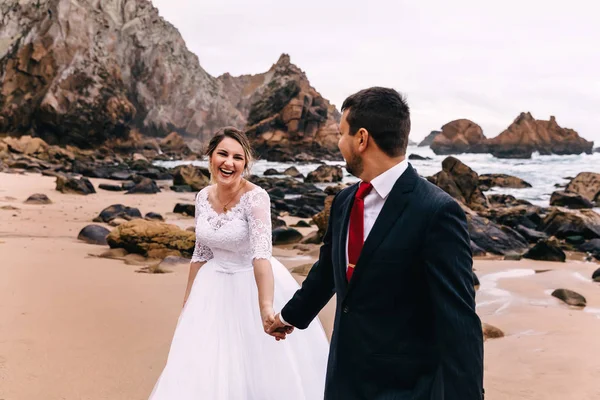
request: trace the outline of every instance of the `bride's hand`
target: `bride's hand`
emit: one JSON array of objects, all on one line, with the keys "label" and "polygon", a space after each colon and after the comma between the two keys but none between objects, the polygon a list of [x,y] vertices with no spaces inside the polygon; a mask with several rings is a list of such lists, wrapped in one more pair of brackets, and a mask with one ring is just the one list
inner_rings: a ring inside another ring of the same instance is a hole
[{"label": "bride's hand", "polygon": [[261,308],[261,318],[263,325],[264,331],[267,332],[268,330],[275,321],[275,316],[272,307],[263,307],[265,308]]}]

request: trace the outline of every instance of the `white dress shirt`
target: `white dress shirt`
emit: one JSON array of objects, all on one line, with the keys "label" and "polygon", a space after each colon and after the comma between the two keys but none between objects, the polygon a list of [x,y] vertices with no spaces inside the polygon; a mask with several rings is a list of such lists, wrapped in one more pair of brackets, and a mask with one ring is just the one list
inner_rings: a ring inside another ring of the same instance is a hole
[{"label": "white dress shirt", "polygon": [[[376,221],[383,207],[388,196],[396,182],[406,170],[409,162],[405,159],[391,168],[371,180],[371,183],[373,187],[364,199],[364,240],[365,242]],[[346,235],[346,265],[348,265],[348,232]]]},{"label": "white dress shirt", "polygon": [[[366,240],[376,221],[383,207],[388,196],[396,182],[406,170],[408,167],[408,161],[405,159],[391,168],[371,180],[372,188],[370,192],[365,196],[364,203],[364,240]],[[348,232],[346,235],[346,265],[348,265]],[[291,325],[283,319],[280,313],[280,320],[286,325]]]}]

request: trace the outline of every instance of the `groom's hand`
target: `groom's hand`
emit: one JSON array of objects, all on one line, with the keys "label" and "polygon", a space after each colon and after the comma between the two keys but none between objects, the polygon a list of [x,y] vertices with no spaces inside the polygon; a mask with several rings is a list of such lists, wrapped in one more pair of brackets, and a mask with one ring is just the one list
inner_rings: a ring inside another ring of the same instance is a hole
[{"label": "groom's hand", "polygon": [[277,341],[281,340],[285,340],[287,335],[293,332],[294,328],[293,326],[287,325],[282,322],[280,318],[280,314],[276,314],[271,325],[267,330],[267,333],[275,337]]}]

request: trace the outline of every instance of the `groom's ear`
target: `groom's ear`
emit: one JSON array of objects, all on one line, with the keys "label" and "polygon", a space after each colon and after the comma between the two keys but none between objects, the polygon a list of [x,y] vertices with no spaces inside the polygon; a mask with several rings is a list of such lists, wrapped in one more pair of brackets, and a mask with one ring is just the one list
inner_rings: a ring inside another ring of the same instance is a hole
[{"label": "groom's ear", "polygon": [[367,148],[369,141],[369,134],[367,130],[363,128],[360,128],[356,134],[358,141],[358,149],[359,151],[363,151]]}]

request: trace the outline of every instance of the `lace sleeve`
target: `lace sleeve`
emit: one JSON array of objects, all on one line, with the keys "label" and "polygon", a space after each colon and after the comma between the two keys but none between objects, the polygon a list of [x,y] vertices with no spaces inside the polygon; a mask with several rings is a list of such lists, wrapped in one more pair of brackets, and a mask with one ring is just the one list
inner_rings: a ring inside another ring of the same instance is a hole
[{"label": "lace sleeve", "polygon": [[[213,258],[212,250],[207,246],[203,245],[200,241],[197,234],[195,244],[191,262],[205,262]],[[202,206],[200,200],[201,195],[201,191],[199,191],[196,197],[195,206],[195,230],[197,231],[199,211],[201,206]]]},{"label": "lace sleeve", "polygon": [[272,254],[271,210],[270,201],[270,197],[266,191],[260,189],[252,193],[249,199],[249,210],[248,219],[250,234],[250,240],[252,255],[253,259],[270,259]]}]

